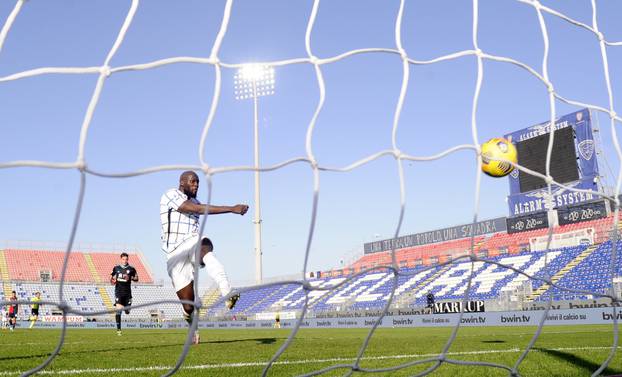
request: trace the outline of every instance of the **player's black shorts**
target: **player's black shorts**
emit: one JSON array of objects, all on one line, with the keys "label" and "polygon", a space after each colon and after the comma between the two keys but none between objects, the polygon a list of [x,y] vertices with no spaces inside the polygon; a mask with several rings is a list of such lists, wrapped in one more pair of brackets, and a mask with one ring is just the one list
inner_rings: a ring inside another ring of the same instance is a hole
[{"label": "player's black shorts", "polygon": [[16,318],[16,314],[14,313],[8,313],[8,317],[11,318]]},{"label": "player's black shorts", "polygon": [[115,304],[119,304],[125,306],[131,306],[132,302],[132,297],[128,295],[123,295],[119,296],[116,296],[115,299]]},{"label": "player's black shorts", "polygon": [[34,316],[38,316],[39,314],[39,309],[32,308],[31,311],[31,315]]}]

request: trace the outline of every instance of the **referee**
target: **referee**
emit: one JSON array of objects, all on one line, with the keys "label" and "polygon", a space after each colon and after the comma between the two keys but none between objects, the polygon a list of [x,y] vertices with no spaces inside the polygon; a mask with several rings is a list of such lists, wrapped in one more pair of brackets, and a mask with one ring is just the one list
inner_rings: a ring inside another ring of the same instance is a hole
[{"label": "referee", "polygon": [[35,297],[32,298],[31,311],[30,321],[31,321],[29,328],[33,328],[38,318],[39,314],[39,308],[40,306],[39,301],[41,301],[41,295],[39,291],[35,292]]},{"label": "referee", "polygon": [[130,266],[128,262],[129,257],[127,253],[123,252],[120,256],[120,264],[115,266],[112,271],[110,280],[111,284],[115,285],[115,306],[117,311],[115,316],[118,336],[122,336],[121,327],[121,313],[124,308],[126,314],[130,314],[130,307],[132,303],[131,285],[131,281],[138,282],[138,276],[134,267]]}]

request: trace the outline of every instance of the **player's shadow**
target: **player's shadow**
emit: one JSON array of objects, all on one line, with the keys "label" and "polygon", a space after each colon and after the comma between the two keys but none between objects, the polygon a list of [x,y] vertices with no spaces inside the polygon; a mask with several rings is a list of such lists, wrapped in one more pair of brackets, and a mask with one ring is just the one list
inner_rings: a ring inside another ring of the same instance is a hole
[{"label": "player's shadow", "polygon": [[[101,352],[120,351],[139,350],[156,349],[172,347],[179,347],[183,345],[183,343],[168,343],[156,345],[140,346],[136,345],[131,347],[120,347],[96,349],[87,350],[71,351],[61,350],[58,356],[65,355],[91,354]],[[253,338],[230,340],[224,340],[201,342],[201,344],[222,344],[229,343],[252,342],[256,342],[259,344],[272,344],[276,343],[277,338],[271,337],[273,338]],[[42,353],[38,354],[34,354],[21,356],[12,356],[0,357],[0,361],[19,360],[46,357],[50,356],[50,353]],[[287,338],[278,338],[282,340]]]},{"label": "player's shadow", "polygon": [[493,343],[497,344],[495,343],[506,343],[506,341],[502,340],[483,340],[480,342],[485,343],[489,343],[489,344]]},{"label": "player's shadow", "polygon": [[[62,350],[59,352],[58,356],[69,355],[88,354],[104,352],[117,351],[143,350],[152,349],[166,348],[171,347],[178,347],[183,346],[183,342],[181,343],[170,343],[155,345],[143,346],[121,347],[106,348],[85,350],[70,351]],[[14,356],[0,357],[0,361],[27,359],[37,358],[44,357],[49,357],[51,353],[41,353],[39,354],[35,354],[20,356]]]},{"label": "player's shadow", "polygon": [[[250,338],[244,339],[222,340],[216,340],[212,341],[202,342],[200,343],[219,344],[233,343],[246,342],[250,342],[254,341],[258,343],[259,344],[272,344],[276,343],[277,338],[271,337],[273,338]],[[285,339],[287,338],[283,338],[281,339]]]},{"label": "player's shadow", "polygon": [[[591,361],[573,354],[556,350],[551,350],[543,348],[535,348],[533,349],[565,361],[577,367],[583,369],[590,374],[597,370],[601,364]],[[617,374],[622,373],[622,370],[617,370],[608,367],[600,374],[604,376],[612,374]]]}]

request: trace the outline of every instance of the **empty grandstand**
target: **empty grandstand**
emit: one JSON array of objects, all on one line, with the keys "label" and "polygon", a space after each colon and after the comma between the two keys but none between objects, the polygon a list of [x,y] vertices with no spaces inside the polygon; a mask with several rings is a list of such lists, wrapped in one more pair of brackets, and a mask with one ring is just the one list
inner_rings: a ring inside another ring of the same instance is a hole
[{"label": "empty grandstand", "polygon": [[[0,276],[2,276],[2,289],[0,293],[0,300],[7,298],[12,290],[16,291],[18,299],[27,300],[34,296],[35,291],[41,292],[41,300],[60,302],[60,283],[65,255],[65,250],[8,247],[0,250]],[[80,311],[86,319],[109,320],[111,315],[91,314],[113,309],[114,287],[109,284],[111,268],[119,262],[119,252],[105,251],[86,251],[74,250],[69,256],[63,288],[63,299],[76,310]],[[154,278],[142,254],[138,251],[130,252],[130,261],[137,271],[141,281],[133,286],[134,305],[146,304],[164,299],[176,300],[177,298],[173,288],[154,283]],[[167,319],[177,319],[181,317],[179,305],[172,303],[162,303],[134,309],[126,319],[134,320]],[[61,313],[57,306],[42,305],[41,316]],[[27,305],[21,305],[20,310],[21,318],[28,318],[30,309]]]},{"label": "empty grandstand", "polygon": [[[393,271],[383,266],[391,265],[391,249],[365,254],[343,269],[325,271],[310,279],[310,284],[323,290],[311,290],[308,295],[308,305],[311,315],[321,315],[326,312],[376,311],[383,308],[395,287],[392,308],[421,311],[426,305],[426,295],[432,293],[438,302],[461,300],[467,291],[470,276],[469,300],[482,300],[488,310],[519,310],[552,297],[557,303],[596,299],[598,294],[608,294],[622,275],[622,265],[619,257],[612,266],[612,243],[609,239],[612,231],[613,217],[606,218],[555,227],[550,249],[542,246],[547,237],[547,228],[511,234],[505,230],[478,235],[400,248],[394,250],[400,273],[394,287]],[[65,256],[62,250],[43,250],[7,248],[0,251],[0,271],[3,285],[0,301],[15,289],[19,299],[28,299],[37,291],[41,292],[43,300],[59,301],[59,281]],[[89,316],[94,312],[112,309],[113,286],[108,283],[110,270],[118,261],[118,253],[73,251],[69,257],[63,294],[66,300],[86,317],[107,320],[109,316]],[[300,284],[277,283],[260,287],[237,287],[244,292],[236,307],[230,311],[225,309],[223,300],[215,289],[200,288],[200,293],[204,307],[203,318],[220,318],[253,319],[279,312],[296,314],[303,309],[307,293]],[[125,320],[180,320],[180,306],[174,302],[156,303],[160,300],[177,300],[172,287],[156,283],[141,253],[130,253],[130,259],[140,275],[140,282],[133,287],[134,305],[153,304],[132,310]],[[556,288],[541,280],[533,280],[517,271],[552,281],[561,287],[582,291],[573,293]],[[58,312],[58,308],[45,305],[42,316]],[[486,260],[470,261],[471,246],[475,255]],[[359,275],[340,286],[349,276]],[[23,316],[27,315],[28,307],[22,306]],[[617,253],[622,253],[622,245],[619,241]]]},{"label": "empty grandstand", "polygon": [[[438,302],[461,300],[466,293],[469,279],[472,275],[468,298],[485,302],[486,310],[518,310],[530,308],[535,302],[548,300],[550,294],[558,304],[576,301],[598,299],[598,294],[611,294],[612,281],[617,282],[622,274],[622,264],[618,257],[612,267],[612,243],[609,239],[612,231],[613,217],[555,227],[550,248],[542,248],[548,229],[541,229],[511,234],[505,230],[477,236],[396,249],[395,254],[400,273],[394,287],[393,271],[384,266],[391,265],[391,250],[365,254],[346,268],[324,272],[309,281],[313,287],[334,289],[308,291],[308,307],[312,316],[328,312],[340,312],[377,311],[383,308],[395,287],[392,305],[393,309],[423,309],[426,305],[426,295],[432,293]],[[225,312],[223,299],[217,299],[207,312],[208,316],[223,316],[249,318],[264,318],[267,314],[281,312],[298,312],[304,308],[306,292],[301,285],[289,283],[258,288],[246,287],[242,298],[233,311]],[[563,291],[539,280],[530,279],[519,271],[537,278],[549,279],[560,287],[592,293]],[[475,256],[485,259],[471,263],[469,256],[472,244]],[[622,253],[622,243],[618,242],[618,253]],[[352,274],[357,276],[342,285]],[[455,263],[446,263],[456,259]]]}]

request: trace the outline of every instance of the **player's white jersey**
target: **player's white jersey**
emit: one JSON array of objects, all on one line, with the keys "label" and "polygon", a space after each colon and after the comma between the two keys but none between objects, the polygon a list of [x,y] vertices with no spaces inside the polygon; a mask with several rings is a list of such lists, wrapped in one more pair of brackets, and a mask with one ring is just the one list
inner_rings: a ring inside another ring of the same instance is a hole
[{"label": "player's white jersey", "polygon": [[195,214],[189,214],[178,212],[178,207],[187,200],[191,200],[194,204],[201,204],[198,200],[194,198],[189,199],[188,196],[178,189],[170,189],[162,195],[160,205],[161,227],[161,242],[162,248],[165,252],[169,253],[175,249],[180,244],[193,236],[198,235],[199,229],[199,215]]}]

